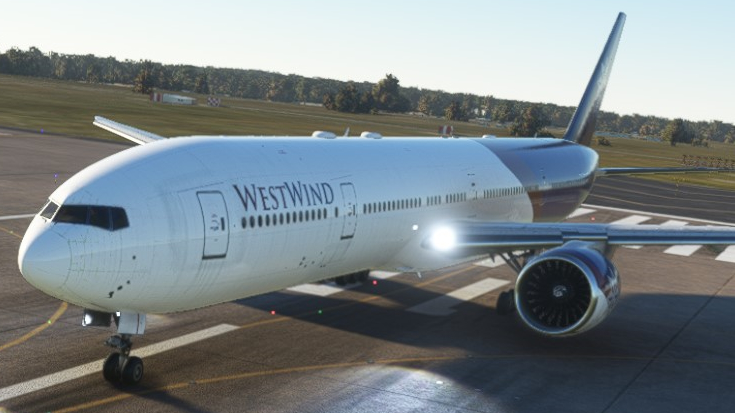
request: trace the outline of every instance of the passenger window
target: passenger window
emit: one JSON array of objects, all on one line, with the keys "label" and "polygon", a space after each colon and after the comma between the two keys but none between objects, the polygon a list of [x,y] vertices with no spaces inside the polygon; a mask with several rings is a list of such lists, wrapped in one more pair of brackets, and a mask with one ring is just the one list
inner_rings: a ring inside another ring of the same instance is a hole
[{"label": "passenger window", "polygon": [[113,231],[120,229],[125,228],[129,226],[129,222],[126,213],[124,209],[119,207],[110,207],[110,216],[112,225],[111,227]]}]

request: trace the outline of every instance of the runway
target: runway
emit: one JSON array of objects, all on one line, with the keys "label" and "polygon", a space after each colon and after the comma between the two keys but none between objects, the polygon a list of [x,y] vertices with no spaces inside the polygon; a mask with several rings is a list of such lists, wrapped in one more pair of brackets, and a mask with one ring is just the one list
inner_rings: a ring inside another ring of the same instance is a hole
[{"label": "runway", "polygon": [[[101,362],[109,350],[101,344],[111,333],[110,329],[81,327],[81,309],[50,298],[27,284],[17,270],[17,248],[30,219],[57,185],[84,166],[127,147],[119,144],[0,129],[0,218],[0,290],[0,412],[92,411],[281,412],[535,412],[539,411],[610,412],[731,411],[735,401],[735,319],[735,255],[731,249],[701,246],[620,248],[614,258],[622,277],[622,299],[607,321],[585,335],[563,339],[549,339],[530,332],[515,316],[498,316],[494,301],[515,277],[509,266],[491,260],[422,274],[373,273],[369,283],[348,289],[326,284],[305,286],[185,313],[151,317],[144,336],[135,339],[134,354],[145,354],[146,374],[142,386],[134,388],[115,387],[101,379]],[[712,221],[735,222],[728,203],[735,193],[617,178],[603,180],[573,221],[702,225],[695,218]]]}]

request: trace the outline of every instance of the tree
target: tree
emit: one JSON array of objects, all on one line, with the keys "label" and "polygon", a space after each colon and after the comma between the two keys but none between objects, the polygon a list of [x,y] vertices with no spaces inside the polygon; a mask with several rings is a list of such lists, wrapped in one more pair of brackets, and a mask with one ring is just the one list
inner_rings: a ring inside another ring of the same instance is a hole
[{"label": "tree", "polygon": [[460,103],[456,101],[452,101],[445,109],[445,119],[450,120],[466,121],[469,119],[468,114],[464,112]]},{"label": "tree", "polygon": [[361,97],[359,92],[353,83],[349,83],[338,92],[335,98],[335,108],[337,111],[344,112],[355,113],[359,106]]},{"label": "tree", "polygon": [[372,113],[377,110],[375,107],[375,102],[372,94],[370,91],[366,91],[361,95],[359,104],[357,110],[358,113]]},{"label": "tree", "polygon": [[549,124],[549,120],[540,105],[535,104],[526,108],[518,119],[512,124],[510,131],[511,135],[516,136],[530,137],[535,136],[543,131],[543,128]]},{"label": "tree", "polygon": [[730,126],[730,127],[725,136],[724,142],[730,144],[735,143],[735,126]]},{"label": "tree", "polygon": [[692,130],[687,125],[683,119],[677,118],[670,122],[663,131],[661,136],[663,140],[669,142],[671,146],[676,146],[677,143],[691,143],[696,137]]},{"label": "tree", "polygon": [[436,98],[434,94],[424,94],[420,96],[417,107],[418,111],[428,116],[433,116],[432,105]]},{"label": "tree", "polygon": [[492,110],[492,121],[499,122],[503,123],[511,121],[516,118],[516,113],[514,105],[507,101],[502,101],[495,105]]},{"label": "tree", "polygon": [[133,91],[136,93],[149,94],[152,92],[155,85],[155,80],[154,80],[152,64],[150,61],[144,61],[138,74],[135,79]]},{"label": "tree", "polygon": [[329,110],[336,110],[335,97],[333,93],[329,92],[323,95],[323,100],[322,102],[324,107]]},{"label": "tree", "polygon": [[380,110],[384,110],[390,112],[407,112],[410,108],[410,103],[407,98],[403,97],[400,92],[399,80],[391,74],[387,74],[385,78],[379,81],[373,88],[372,92],[376,107]]},{"label": "tree", "polygon": [[197,78],[195,82],[194,92],[196,93],[203,94],[209,94],[210,90],[209,85],[207,79],[207,73],[203,71]]}]

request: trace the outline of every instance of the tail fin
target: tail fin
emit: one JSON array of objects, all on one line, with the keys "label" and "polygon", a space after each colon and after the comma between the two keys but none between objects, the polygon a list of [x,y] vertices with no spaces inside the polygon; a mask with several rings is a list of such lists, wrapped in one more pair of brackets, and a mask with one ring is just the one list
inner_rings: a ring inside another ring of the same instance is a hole
[{"label": "tail fin", "polygon": [[598,113],[609,77],[619,41],[621,36],[626,17],[622,11],[618,16],[592,76],[588,84],[581,101],[574,114],[569,124],[566,132],[564,136],[564,140],[575,142],[589,146],[594,131]]}]

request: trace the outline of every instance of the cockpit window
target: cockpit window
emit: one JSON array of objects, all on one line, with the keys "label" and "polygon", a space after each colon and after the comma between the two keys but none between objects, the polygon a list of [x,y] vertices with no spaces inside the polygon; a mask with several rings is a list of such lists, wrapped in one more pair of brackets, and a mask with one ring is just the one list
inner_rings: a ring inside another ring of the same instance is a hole
[{"label": "cockpit window", "polygon": [[110,212],[112,227],[112,231],[119,229],[124,228],[129,226],[128,219],[124,209],[116,207],[111,207]]},{"label": "cockpit window", "polygon": [[71,223],[80,224],[87,224],[87,206],[65,205],[66,206],[61,206],[58,212],[55,216],[53,220],[55,222]]},{"label": "cockpit window", "polygon": [[90,225],[104,229],[113,231],[124,228],[129,226],[128,220],[125,210],[119,207],[95,206],[89,205],[64,205],[59,208],[58,212],[53,218],[53,222]]},{"label": "cockpit window", "polygon": [[56,212],[58,208],[58,205],[51,201],[49,201],[44,207],[41,212],[40,215],[45,218],[50,220]]},{"label": "cockpit window", "polygon": [[89,223],[90,225],[106,229],[108,229],[111,227],[109,213],[109,208],[97,206],[91,206],[88,208],[89,216]]}]

